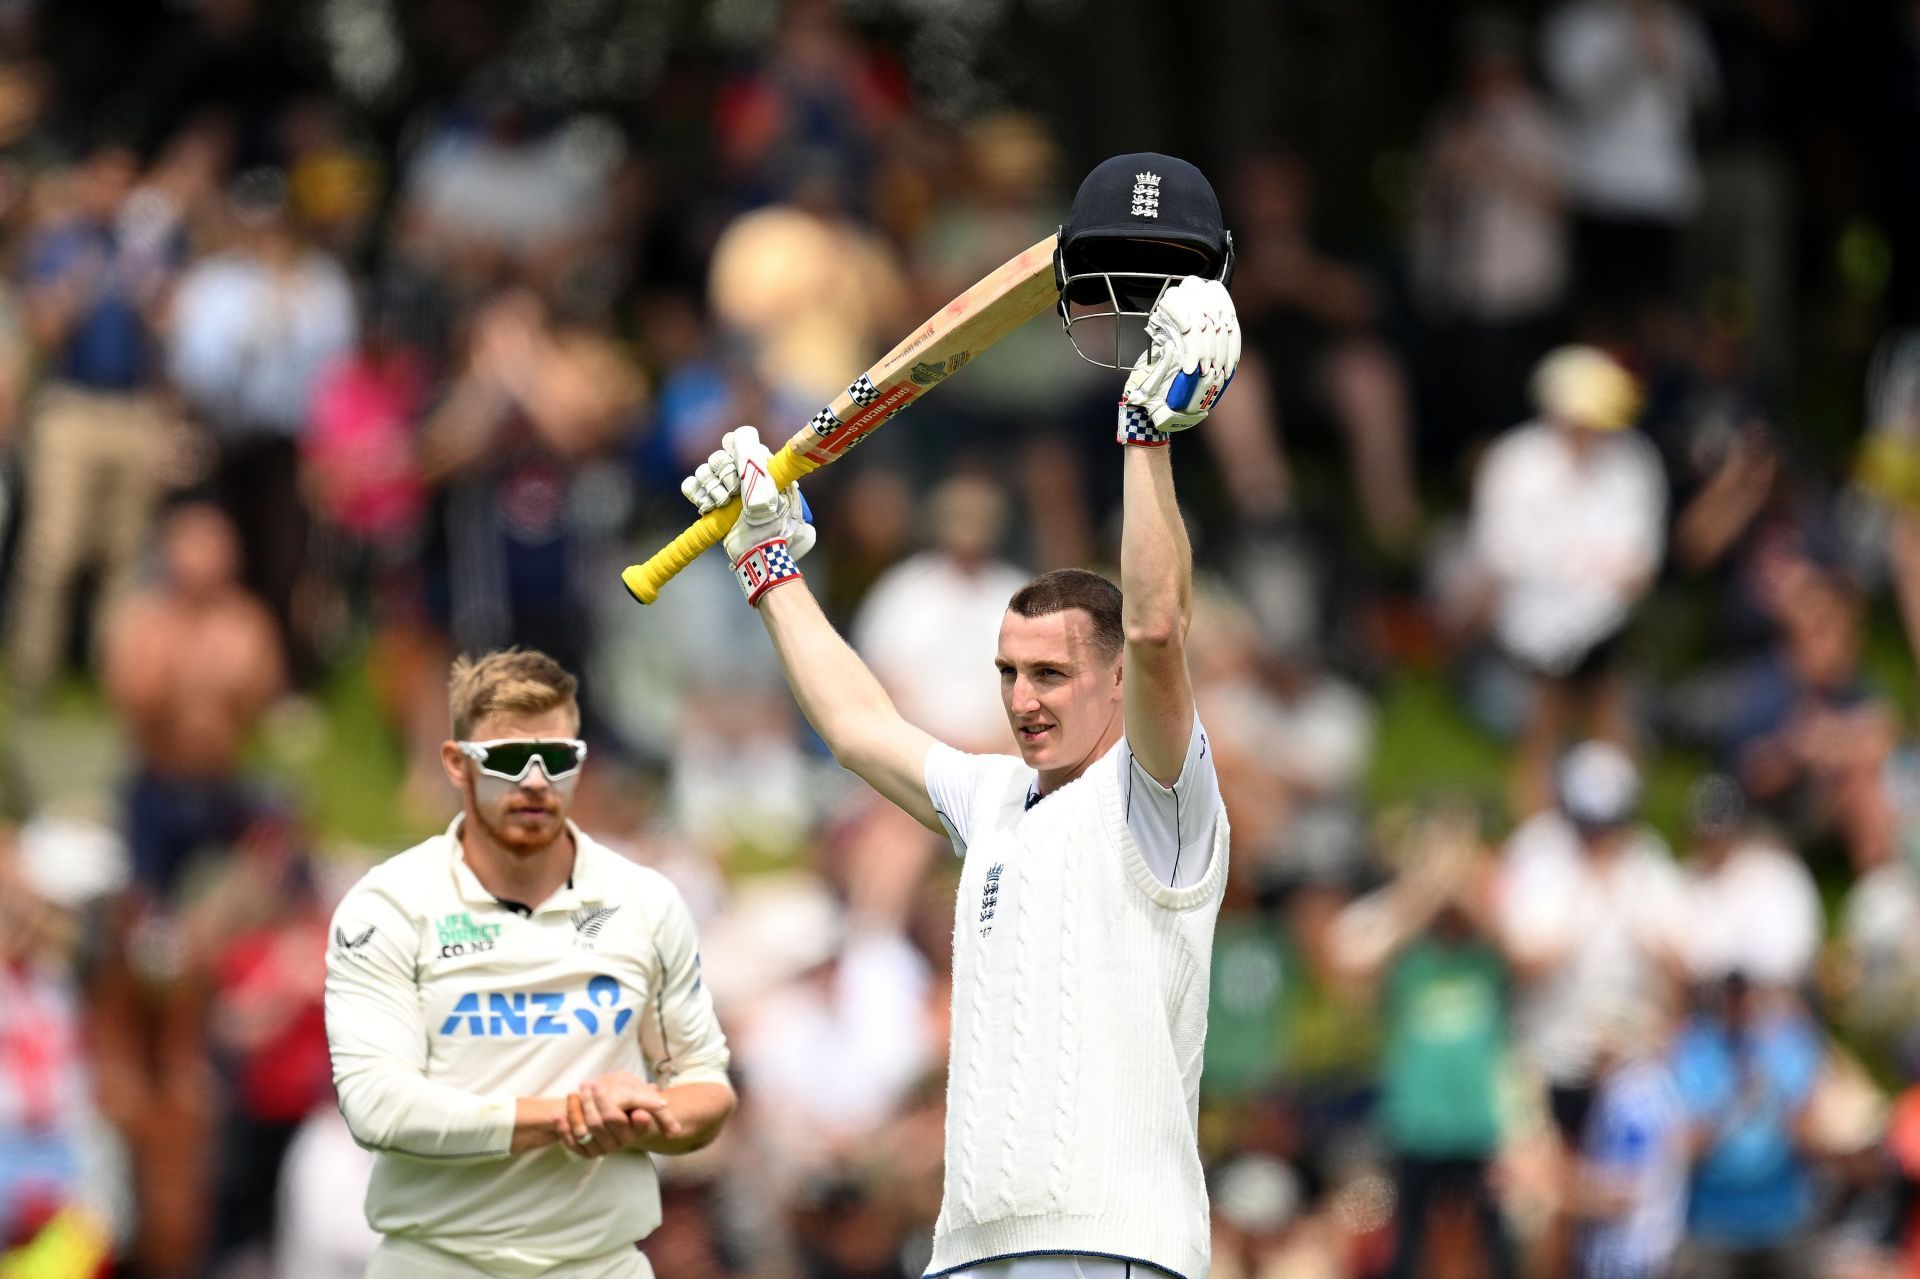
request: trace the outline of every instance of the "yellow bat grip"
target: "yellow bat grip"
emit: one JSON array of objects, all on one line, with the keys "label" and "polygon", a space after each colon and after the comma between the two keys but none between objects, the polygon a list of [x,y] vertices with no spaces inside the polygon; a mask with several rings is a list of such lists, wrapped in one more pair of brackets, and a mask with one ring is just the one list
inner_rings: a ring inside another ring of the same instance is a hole
[{"label": "yellow bat grip", "polygon": [[[671,542],[643,563],[629,566],[620,576],[623,584],[632,596],[642,604],[651,604],[667,582],[690,564],[701,552],[720,542],[738,517],[741,501],[736,497],[704,514]],[[788,444],[771,456],[770,473],[776,485],[783,489],[820,465],[801,456]]]}]

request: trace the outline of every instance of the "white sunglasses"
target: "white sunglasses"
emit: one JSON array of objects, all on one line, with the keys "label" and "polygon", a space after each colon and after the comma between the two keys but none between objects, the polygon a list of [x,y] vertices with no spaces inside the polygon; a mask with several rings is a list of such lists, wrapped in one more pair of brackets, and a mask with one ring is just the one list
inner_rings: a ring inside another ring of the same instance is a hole
[{"label": "white sunglasses", "polygon": [[588,753],[587,743],[578,739],[497,739],[486,741],[458,741],[454,744],[487,775],[507,781],[522,782],[537,764],[550,782],[572,777],[579,771]]}]

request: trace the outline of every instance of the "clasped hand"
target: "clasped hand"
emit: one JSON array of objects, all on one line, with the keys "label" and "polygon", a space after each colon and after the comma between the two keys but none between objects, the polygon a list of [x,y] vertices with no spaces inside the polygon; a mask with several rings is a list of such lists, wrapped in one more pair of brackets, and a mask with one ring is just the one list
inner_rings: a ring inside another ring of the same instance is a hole
[{"label": "clasped hand", "polygon": [[684,1129],[672,1112],[669,1100],[660,1088],[628,1072],[616,1072],[586,1082],[566,1098],[566,1115],[560,1122],[561,1141],[572,1151],[587,1157],[600,1157],[626,1150],[656,1150],[662,1142],[682,1136]]}]

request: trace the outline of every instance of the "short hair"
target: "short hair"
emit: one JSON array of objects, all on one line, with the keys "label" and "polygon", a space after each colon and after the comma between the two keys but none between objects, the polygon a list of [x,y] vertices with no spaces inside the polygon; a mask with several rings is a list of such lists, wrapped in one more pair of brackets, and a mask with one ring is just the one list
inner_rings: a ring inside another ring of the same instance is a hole
[{"label": "short hair", "polygon": [[565,705],[578,719],[577,679],[552,658],[541,652],[514,647],[473,658],[463,656],[454,660],[449,679],[449,697],[454,738],[465,740],[478,722],[497,712],[539,714]]},{"label": "short hair", "polygon": [[1050,571],[1035,578],[1013,595],[1007,610],[1025,618],[1037,618],[1076,608],[1085,611],[1092,620],[1094,645],[1105,660],[1111,661],[1119,658],[1124,647],[1122,592],[1118,586],[1103,576],[1083,569],[1068,568]]}]

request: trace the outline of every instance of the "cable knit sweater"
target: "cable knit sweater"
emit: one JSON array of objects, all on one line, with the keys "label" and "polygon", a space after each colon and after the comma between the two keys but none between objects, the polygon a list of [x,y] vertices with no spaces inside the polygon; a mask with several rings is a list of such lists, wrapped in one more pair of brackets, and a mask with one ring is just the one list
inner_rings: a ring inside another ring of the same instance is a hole
[{"label": "cable knit sweater", "polygon": [[1000,1258],[1037,1253],[1095,1254],[1147,1263],[1187,1279],[1205,1279],[1210,1263],[1208,1205],[1195,1134],[1208,1001],[1211,943],[1227,874],[1229,831],[1224,813],[1216,823],[1212,861],[1203,880],[1180,890],[1158,883],[1128,833],[1116,769],[1099,766],[1025,810],[1027,770],[1008,769],[1006,794],[971,834],[956,909],[953,1009],[943,1201],[928,1274],[937,1275]]}]

